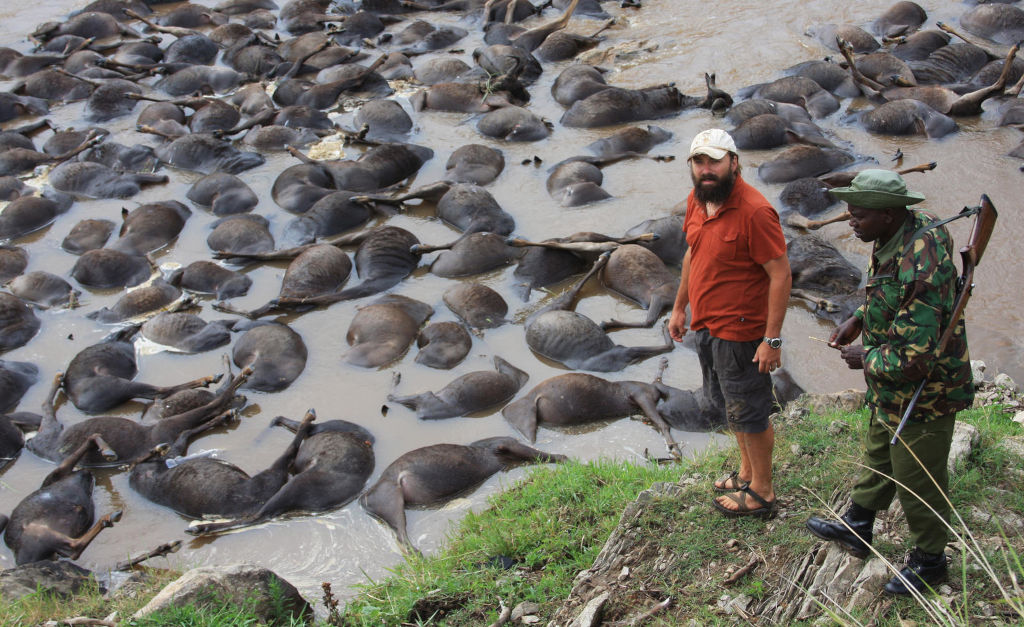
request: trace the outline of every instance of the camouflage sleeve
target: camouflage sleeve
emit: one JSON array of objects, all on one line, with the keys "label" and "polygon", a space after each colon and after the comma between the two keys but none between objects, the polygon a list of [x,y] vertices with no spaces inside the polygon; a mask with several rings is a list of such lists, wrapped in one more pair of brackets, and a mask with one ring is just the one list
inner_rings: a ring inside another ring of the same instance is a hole
[{"label": "camouflage sleeve", "polygon": [[865,316],[866,305],[862,304],[854,311],[852,315],[863,323]]},{"label": "camouflage sleeve", "polygon": [[880,381],[901,382],[917,382],[927,376],[942,332],[942,324],[951,307],[956,278],[956,270],[943,245],[949,237],[934,237],[929,233],[919,238],[914,244],[914,249],[904,260],[899,272],[901,279],[908,279],[900,285],[899,305],[886,332],[886,342],[871,348],[865,353],[864,364],[866,375]]}]

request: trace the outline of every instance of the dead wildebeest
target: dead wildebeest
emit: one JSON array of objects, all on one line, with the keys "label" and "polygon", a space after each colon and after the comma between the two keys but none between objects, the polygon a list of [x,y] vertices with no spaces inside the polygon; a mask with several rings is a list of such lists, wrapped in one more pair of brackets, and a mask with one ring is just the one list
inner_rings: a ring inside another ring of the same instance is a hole
[{"label": "dead wildebeest", "polygon": [[24,498],[12,511],[4,536],[5,543],[15,552],[15,563],[19,565],[62,556],[76,560],[103,528],[110,527],[122,517],[120,511],[105,515],[93,525],[94,509],[92,492],[95,480],[90,471],[74,469],[76,464],[89,453],[106,449],[99,436],[92,436],[85,441],[44,479],[40,488]]},{"label": "dead wildebeest", "polygon": [[[340,291],[302,298],[279,298],[267,303],[278,309],[295,308],[306,309],[312,306],[325,306],[338,302],[360,298],[382,292],[392,287],[411,274],[418,264],[420,255],[410,251],[419,241],[412,233],[399,227],[383,226],[360,232],[328,239],[322,242],[336,246],[358,245],[355,257],[355,267],[361,279],[360,284]],[[276,252],[242,255],[244,258],[260,260],[292,259],[311,245]],[[235,257],[234,252],[223,256]]]},{"label": "dead wildebeest", "polygon": [[256,321],[243,321],[234,325],[235,331],[245,331],[235,344],[232,351],[232,358],[236,366],[252,370],[246,387],[260,391],[275,392],[287,388],[304,370],[308,355],[308,350],[301,336],[285,324]]},{"label": "dead wildebeest", "polygon": [[280,416],[272,420],[272,425],[282,425],[296,433],[296,442],[301,441],[291,467],[294,474],[255,514],[228,521],[195,525],[186,531],[193,535],[203,535],[256,524],[287,513],[324,511],[342,506],[357,496],[374,469],[373,436],[361,426],[342,420],[333,420],[318,424],[310,424],[315,418],[315,411],[309,410],[301,424]]},{"label": "dead wildebeest", "polygon": [[94,434],[100,435],[114,456],[91,453],[82,458],[82,464],[93,466],[111,465],[115,459],[122,463],[137,458],[160,443],[173,442],[180,432],[193,428],[226,410],[236,401],[235,393],[252,371],[245,369],[223,385],[211,401],[178,415],[164,418],[150,425],[143,425],[131,419],[113,416],[103,416],[90,418],[65,427],[56,416],[54,401],[60,388],[63,375],[57,375],[50,392],[43,404],[42,420],[37,435],[26,443],[27,448],[40,457],[59,462]]},{"label": "dead wildebeest", "polygon": [[510,321],[506,317],[508,311],[508,306],[504,299],[497,291],[481,283],[465,282],[460,282],[443,293],[443,300],[450,310],[469,326],[476,329],[496,328]]},{"label": "dead wildebeest", "polygon": [[16,296],[0,291],[0,353],[22,346],[34,337],[39,330],[41,323],[29,305]]},{"label": "dead wildebeest", "polygon": [[[254,319],[286,309],[281,305],[281,301],[299,303],[307,299],[330,295],[338,292],[344,285],[348,278],[352,268],[352,263],[347,254],[335,246],[328,244],[314,244],[303,248],[289,265],[284,276],[278,297],[265,305],[249,312],[237,310],[223,304],[215,305],[216,310],[232,313],[238,313]],[[316,304],[307,304],[303,307],[297,303],[286,308],[299,311],[315,308]]]},{"label": "dead wildebeest", "polygon": [[181,432],[171,445],[163,443],[132,461],[129,482],[132,488],[152,502],[165,506],[188,518],[202,518],[207,516],[230,517],[248,516],[256,513],[289,479],[289,470],[312,421],[304,422],[297,435],[281,455],[266,469],[250,477],[245,471],[231,463],[207,457],[184,457],[191,439],[196,435],[226,422],[231,414],[226,412],[191,429]]},{"label": "dead wildebeest", "polygon": [[607,372],[618,371],[630,364],[673,350],[674,344],[664,328],[665,344],[654,346],[628,347],[615,344],[598,324],[572,310],[579,293],[586,281],[601,270],[607,262],[611,253],[603,253],[591,270],[570,289],[543,308],[530,316],[526,323],[526,340],[531,349],[543,356],[563,364],[571,368]]},{"label": "dead wildebeest", "polygon": [[407,396],[388,395],[388,400],[405,406],[415,411],[417,419],[432,420],[463,416],[484,410],[506,402],[514,396],[530,376],[525,372],[513,366],[496,355],[493,360],[496,371],[475,371],[461,376],[436,393],[430,392]]},{"label": "dead wildebeest", "polygon": [[116,335],[109,340],[85,348],[72,359],[63,378],[66,393],[78,409],[92,414],[109,410],[132,398],[155,398],[171,394],[181,389],[204,387],[219,380],[221,375],[204,377],[176,386],[162,387],[130,380],[138,373],[133,345],[120,340]]},{"label": "dead wildebeest", "polygon": [[595,376],[582,373],[569,373],[550,378],[540,383],[524,396],[506,406],[502,411],[504,418],[531,442],[535,442],[538,425],[542,423],[562,426],[582,424],[597,421],[618,419],[642,412],[664,439],[670,453],[676,457],[680,456],[679,446],[672,437],[669,426],[658,410],[659,392],[652,384],[636,381],[609,381]]},{"label": "dead wildebeest", "polygon": [[616,87],[608,87],[573,103],[561,118],[563,126],[590,128],[661,118],[675,115],[688,108],[699,107],[725,111],[733,100],[727,93],[716,88],[714,76],[706,74],[707,94],[702,98],[686,96],[672,85],[662,85],[635,90]]},{"label": "dead wildebeest", "polygon": [[478,485],[497,472],[522,463],[566,461],[566,456],[546,453],[524,445],[510,437],[495,437],[474,442],[470,445],[438,444],[417,449],[404,454],[389,465],[378,480],[360,499],[360,503],[370,514],[386,523],[394,531],[403,550],[416,550],[408,536],[405,508],[412,506],[426,506],[440,504]]},{"label": "dead wildebeest", "polygon": [[352,349],[343,357],[346,362],[362,367],[373,368],[383,366],[399,358],[408,348],[419,332],[421,326],[433,313],[433,308],[425,303],[401,295],[387,294],[368,305],[360,308],[350,324],[346,338]]}]

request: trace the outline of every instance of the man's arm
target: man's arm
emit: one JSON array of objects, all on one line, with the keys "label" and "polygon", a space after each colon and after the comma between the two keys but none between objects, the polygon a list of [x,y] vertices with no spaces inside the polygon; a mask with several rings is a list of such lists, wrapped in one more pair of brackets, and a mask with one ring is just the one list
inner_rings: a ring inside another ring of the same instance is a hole
[{"label": "man's arm", "polygon": [[[789,300],[792,278],[788,257],[785,253],[780,256],[762,264],[769,278],[767,319],[765,332],[767,337],[780,337],[784,318]],[[781,364],[781,349],[772,349],[767,343],[761,342],[753,359],[758,365],[759,372],[769,372]]]},{"label": "man's arm", "polygon": [[683,257],[680,282],[673,308],[670,317],[668,327],[669,333],[673,340],[679,342],[687,332],[686,323],[686,308],[688,304],[688,277],[690,269],[690,258],[691,252],[689,247]]}]

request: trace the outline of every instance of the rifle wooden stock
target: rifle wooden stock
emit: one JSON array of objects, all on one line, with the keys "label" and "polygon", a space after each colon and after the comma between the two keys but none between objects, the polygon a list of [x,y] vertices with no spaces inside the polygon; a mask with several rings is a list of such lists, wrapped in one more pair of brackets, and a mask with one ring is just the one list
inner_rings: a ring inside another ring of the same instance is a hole
[{"label": "rifle wooden stock", "polygon": [[[967,244],[960,251],[963,266],[956,299],[949,324],[941,336],[935,351],[935,355],[940,355],[948,345],[962,316],[973,289],[973,279],[975,267],[981,260],[993,231],[998,214],[989,197],[983,193],[979,206],[965,215],[975,214],[976,218]],[[923,378],[905,411],[890,443],[891,447],[896,444],[929,378],[930,373]]]}]

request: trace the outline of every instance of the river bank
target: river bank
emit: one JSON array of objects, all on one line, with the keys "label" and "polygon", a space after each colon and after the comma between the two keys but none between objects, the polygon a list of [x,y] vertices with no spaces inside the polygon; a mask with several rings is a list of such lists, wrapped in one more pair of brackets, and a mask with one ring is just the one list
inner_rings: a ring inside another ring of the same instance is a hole
[{"label": "river bank", "polygon": [[[776,465],[780,512],[772,521],[721,518],[710,507],[710,482],[736,464],[734,449],[713,448],[679,465],[637,465],[618,462],[569,463],[536,469],[525,481],[493,498],[489,510],[465,517],[443,550],[427,557],[411,556],[385,579],[364,584],[358,597],[330,612],[321,599],[307,599],[317,607],[318,622],[339,625],[481,625],[509,619],[513,607],[530,622],[568,625],[589,607],[596,621],[582,624],[709,624],[760,619],[773,624],[831,614],[849,624],[897,624],[897,618],[929,622],[928,613],[911,599],[893,599],[877,593],[879,576],[889,579],[881,559],[855,560],[812,538],[802,526],[808,516],[843,507],[856,471],[859,433],[866,416],[859,393],[804,397],[777,417]],[[1024,427],[1012,420],[1021,409],[1020,396],[989,382],[978,391],[983,405],[960,414],[964,434],[977,433],[971,446],[956,463],[949,497],[964,520],[957,530],[970,529],[980,550],[972,555],[972,542],[958,541],[949,544],[950,576],[937,597],[956,625],[1000,620],[1014,624],[1023,619],[1003,598],[996,581],[1002,582],[1020,609],[1020,589],[1014,591],[1011,574],[1024,579],[1019,559],[1024,553],[1024,497],[1018,489],[1024,478]],[[0,608],[1,625],[27,625],[74,616],[130,615],[162,586],[142,586],[106,599],[94,592],[57,602],[35,594]],[[906,550],[905,524],[895,506],[879,522],[876,548],[896,565]],[[228,625],[246,621],[244,609],[191,608],[198,625]],[[181,624],[178,614],[157,614],[138,624]],[[994,565],[996,578],[984,574],[982,555]],[[824,606],[810,600],[801,588],[815,590]],[[829,607],[826,597],[841,602]]]}]

